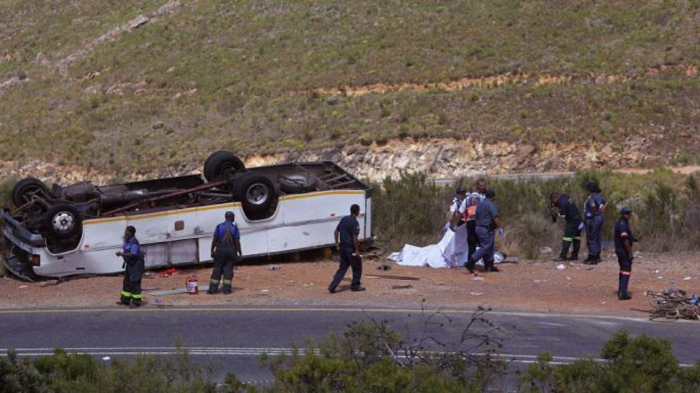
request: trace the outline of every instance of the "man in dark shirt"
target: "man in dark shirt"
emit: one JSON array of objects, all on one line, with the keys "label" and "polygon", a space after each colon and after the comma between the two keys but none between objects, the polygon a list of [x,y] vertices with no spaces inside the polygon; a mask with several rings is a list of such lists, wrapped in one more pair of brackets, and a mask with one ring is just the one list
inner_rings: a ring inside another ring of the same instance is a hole
[{"label": "man in dark shirt", "polygon": [[362,269],[362,263],[359,252],[359,243],[358,238],[360,231],[360,227],[357,218],[360,213],[360,207],[354,203],[349,210],[351,214],[342,218],[334,233],[336,247],[340,254],[340,266],[328,288],[330,293],[334,293],[349,268],[352,267],[352,274],[351,291],[356,292],[366,290],[360,284]]},{"label": "man in dark shirt", "polygon": [[[577,260],[581,243],[581,232],[583,228],[583,221],[579,209],[570,197],[566,194],[551,193],[549,198],[550,202],[550,210],[552,213],[552,219],[555,223],[558,215],[565,219],[565,226],[562,247],[558,261]],[[573,249],[570,257],[568,257],[568,251],[573,242]]]},{"label": "man in dark shirt", "polygon": [[122,251],[117,252],[116,255],[123,258],[124,262],[123,267],[125,268],[125,272],[120,300],[116,304],[128,306],[131,308],[137,308],[141,306],[142,302],[141,286],[143,274],[145,269],[145,262],[143,253],[141,251],[139,242],[135,236],[136,230],[133,226],[128,226],[125,230],[123,238],[124,240]]},{"label": "man in dark shirt", "polygon": [[234,222],[235,218],[234,212],[225,212],[225,221],[216,227],[211,248],[211,255],[214,260],[214,265],[207,294],[216,294],[223,274],[223,294],[230,294],[232,291],[232,284],[234,263],[242,256],[242,251],[240,241],[240,232]]},{"label": "man in dark shirt", "polygon": [[[497,272],[500,270],[494,266],[495,229],[501,228],[502,224],[495,205],[495,192],[489,188],[484,194],[486,198],[477,206],[475,219],[476,223],[476,231],[480,248],[469,258],[466,267],[471,274],[475,274],[474,269],[476,262],[483,258],[486,272]],[[501,235],[502,237],[502,229],[500,229]]]},{"label": "man in dark shirt", "polygon": [[618,263],[620,267],[619,278],[618,296],[619,300],[628,300],[632,298],[628,293],[628,287],[632,266],[632,262],[634,258],[632,250],[632,245],[636,240],[629,224],[629,220],[631,213],[630,209],[623,207],[620,212],[620,219],[615,223],[614,234],[614,238],[615,252],[618,259]]},{"label": "man in dark shirt", "polygon": [[601,190],[598,184],[594,182],[585,183],[585,187],[590,193],[584,204],[584,208],[586,235],[589,256],[583,263],[595,265],[601,261],[600,255],[602,248],[601,235],[603,226],[605,222],[605,212],[607,205],[605,200],[601,194]]}]

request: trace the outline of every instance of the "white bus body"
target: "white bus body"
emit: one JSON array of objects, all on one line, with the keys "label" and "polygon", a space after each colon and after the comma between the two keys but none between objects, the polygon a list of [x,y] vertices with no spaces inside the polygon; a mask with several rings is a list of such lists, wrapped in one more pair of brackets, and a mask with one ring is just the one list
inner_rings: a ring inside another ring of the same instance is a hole
[{"label": "white bus body", "polygon": [[241,243],[244,257],[264,256],[332,246],[335,242],[333,233],[341,218],[349,213],[350,206],[356,204],[361,207],[359,241],[367,241],[372,239],[371,202],[371,193],[368,187],[357,181],[363,187],[354,189],[330,189],[290,195],[280,195],[274,213],[269,217],[259,220],[248,220],[239,202],[234,202],[153,212],[130,212],[114,217],[96,218],[83,221],[82,238],[77,248],[68,252],[54,254],[45,246],[38,246],[27,240],[38,235],[30,234],[8,215],[2,216],[5,220],[2,231],[10,250],[4,256],[11,268],[21,262],[31,265],[36,276],[63,277],[74,275],[112,274],[121,272],[123,260],[115,254],[121,250],[123,230],[130,225],[136,228],[136,235],[145,253],[146,269],[211,262],[210,250],[215,226],[223,221],[225,212],[232,211],[235,215],[235,221],[241,233]]}]

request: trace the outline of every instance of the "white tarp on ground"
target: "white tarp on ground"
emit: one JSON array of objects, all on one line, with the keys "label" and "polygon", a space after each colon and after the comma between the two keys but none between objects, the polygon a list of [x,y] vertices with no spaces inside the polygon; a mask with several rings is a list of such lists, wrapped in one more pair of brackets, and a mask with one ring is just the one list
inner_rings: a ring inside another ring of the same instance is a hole
[{"label": "white tarp on ground", "polygon": [[[405,245],[401,252],[395,252],[389,255],[388,259],[395,261],[398,265],[405,266],[429,266],[435,268],[463,267],[466,263],[468,259],[468,253],[467,232],[466,225],[462,225],[454,231],[448,229],[439,243],[423,247],[419,247],[411,245]],[[500,263],[502,258],[495,257],[495,262]],[[483,261],[479,261],[476,265],[483,265]]]}]

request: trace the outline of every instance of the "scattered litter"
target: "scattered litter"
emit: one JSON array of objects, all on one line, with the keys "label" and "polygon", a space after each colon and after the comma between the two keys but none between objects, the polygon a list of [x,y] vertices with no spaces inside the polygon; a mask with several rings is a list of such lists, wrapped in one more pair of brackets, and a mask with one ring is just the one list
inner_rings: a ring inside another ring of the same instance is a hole
[{"label": "scattered litter", "polygon": [[260,291],[263,293],[268,293],[269,291],[270,290],[264,289]]},{"label": "scattered litter", "polygon": [[57,280],[47,280],[49,281],[44,281],[40,283],[40,286],[43,287],[50,286],[54,286],[59,284],[59,281]]},{"label": "scattered litter", "polygon": [[549,282],[549,280],[541,280],[537,279],[539,280],[535,280],[532,282],[537,283],[542,283]]},{"label": "scattered litter", "polygon": [[483,295],[483,293],[471,292],[470,293],[470,294],[475,296],[479,296]]},{"label": "scattered litter", "polygon": [[660,270],[658,269],[657,269],[653,272],[656,274],[658,274]]},{"label": "scattered litter", "polygon": [[685,281],[689,281],[692,280],[692,277],[690,276],[688,276],[682,279]]},{"label": "scattered litter", "polygon": [[566,280],[571,280],[571,278],[569,277],[565,277],[568,279]]},{"label": "scattered litter", "polygon": [[658,293],[654,293],[652,303],[654,310],[650,311],[650,319],[660,318],[673,319],[683,319],[696,320],[700,319],[700,305],[697,304],[697,295],[687,299],[685,291],[674,289],[668,289]]},{"label": "scattered litter", "polygon": [[667,281],[667,284],[675,284],[678,282],[675,280],[671,280]]},{"label": "scattered litter", "polygon": [[593,270],[596,268],[594,267],[590,267],[585,270],[589,271]]},{"label": "scattered litter", "polygon": [[268,268],[268,270],[272,271],[280,269],[280,266],[278,265],[270,265]]},{"label": "scattered litter", "polygon": [[442,286],[446,284],[442,282],[438,282],[437,285]]},{"label": "scattered litter", "polygon": [[414,287],[411,285],[394,285],[390,287],[392,288],[390,289],[410,289]]},{"label": "scattered litter", "polygon": [[391,270],[393,268],[389,265],[387,264],[383,264],[377,267],[378,270],[387,271]]},{"label": "scattered litter", "polygon": [[103,359],[101,360],[105,361],[109,361],[111,358],[108,356],[106,356],[101,358]]},{"label": "scattered litter", "polygon": [[[152,296],[165,296],[181,294],[186,294],[187,292],[186,287],[181,289],[165,290],[148,292],[145,294]],[[204,286],[199,286],[199,291],[203,292],[208,290],[210,286],[206,285],[202,285]]]},{"label": "scattered litter", "polygon": [[366,277],[380,278],[389,279],[403,280],[418,281],[421,279],[417,277],[406,276],[390,275],[381,275],[367,274]]},{"label": "scattered litter", "polygon": [[482,277],[475,277],[471,280],[474,281],[484,281],[484,278]]},{"label": "scattered litter", "polygon": [[163,307],[164,303],[163,305],[163,300],[159,298],[157,298],[155,303],[157,307]]},{"label": "scattered litter", "polygon": [[602,302],[600,303],[602,304],[606,304],[606,302],[604,301]]},{"label": "scattered litter", "polygon": [[156,278],[157,274],[153,272],[145,272],[143,276],[145,278],[151,279]]},{"label": "scattered litter", "polygon": [[562,264],[558,265],[557,268],[558,270],[562,270],[566,269],[566,266]]},{"label": "scattered litter", "polygon": [[549,254],[553,252],[553,249],[549,247],[544,247],[540,248],[540,253],[543,254]]},{"label": "scattered litter", "polygon": [[20,286],[19,285],[19,289],[29,288],[27,287],[29,286],[24,285]]},{"label": "scattered litter", "polygon": [[158,273],[159,277],[170,277],[168,276],[179,274],[179,273],[178,269],[174,268],[169,268]]},{"label": "scattered litter", "polygon": [[663,279],[663,276],[658,276],[657,279]]}]

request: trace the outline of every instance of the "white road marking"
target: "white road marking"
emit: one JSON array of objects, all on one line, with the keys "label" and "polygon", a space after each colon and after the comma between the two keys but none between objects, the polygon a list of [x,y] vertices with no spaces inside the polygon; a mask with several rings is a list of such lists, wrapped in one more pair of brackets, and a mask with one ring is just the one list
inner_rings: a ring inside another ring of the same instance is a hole
[{"label": "white road marking", "polygon": [[[296,351],[300,354],[308,353],[306,349],[283,348],[227,348],[205,347],[189,347],[185,348],[171,347],[93,347],[89,348],[63,348],[67,353],[76,354],[87,354],[93,356],[124,356],[147,355],[175,355],[185,351],[191,356],[229,356],[256,357],[264,354],[271,355],[291,355]],[[489,356],[505,361],[527,364],[537,363],[538,355],[512,354],[505,353],[501,354],[489,354]],[[12,350],[19,356],[28,356],[32,357],[53,355],[55,348],[20,348]],[[588,359],[598,362],[606,362],[606,359],[581,357],[552,356],[552,365],[570,364],[577,360]],[[0,349],[0,356],[7,356],[9,349]],[[469,353],[473,356],[486,356],[486,353]],[[691,367],[693,364],[680,364],[681,367]],[[405,355],[398,355],[397,359],[406,359]]]}]

